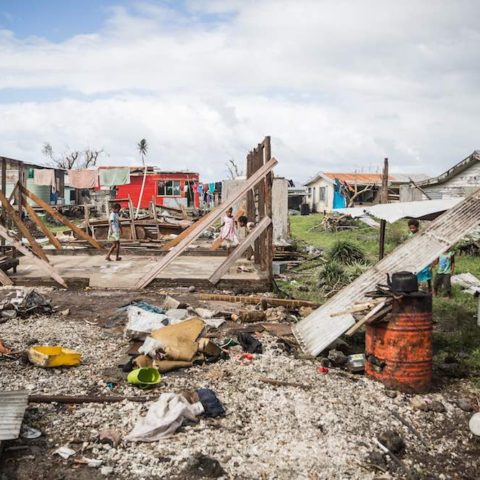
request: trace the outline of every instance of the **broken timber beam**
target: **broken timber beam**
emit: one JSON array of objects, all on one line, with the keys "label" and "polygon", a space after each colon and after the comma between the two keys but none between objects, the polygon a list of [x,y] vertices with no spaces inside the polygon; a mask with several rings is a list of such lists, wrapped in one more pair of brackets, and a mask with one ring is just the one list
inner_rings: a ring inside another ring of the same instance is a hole
[{"label": "broken timber beam", "polygon": [[11,279],[4,271],[0,269],[0,283],[5,286],[9,286],[13,285],[13,281]]},{"label": "broken timber beam", "polygon": [[222,263],[209,278],[210,282],[215,285],[225,274],[229,269],[243,254],[255,242],[271,223],[271,219],[268,217],[264,217],[255,227],[242,241]]},{"label": "broken timber beam", "polygon": [[199,237],[204,230],[212,224],[233,205],[238,202],[241,198],[268,174],[278,163],[276,159],[272,158],[271,160],[253,174],[237,192],[231,199],[217,207],[195,224],[190,232],[180,243],[170,250],[168,254],[164,257],[148,272],[137,282],[136,288],[141,289],[147,286],[150,282],[154,280],[158,274],[178,257],[193,241]]},{"label": "broken timber beam", "polygon": [[37,226],[44,234],[48,239],[51,244],[58,250],[62,250],[62,246],[60,242],[44,223],[41,220],[36,213],[33,208],[28,202],[26,198],[22,195],[22,202],[25,209],[29,217]]},{"label": "broken timber beam", "polygon": [[62,223],[69,228],[75,233],[82,239],[85,240],[97,249],[101,250],[103,248],[100,243],[70,221],[56,210],[49,205],[43,200],[39,197],[24,187],[25,186],[20,185],[20,189],[24,195],[34,201],[38,206],[42,208],[49,214],[58,221]]},{"label": "broken timber beam", "polygon": [[304,300],[290,299],[274,298],[266,296],[265,297],[259,296],[250,296],[232,295],[220,294],[200,293],[198,296],[199,300],[208,301],[216,301],[251,304],[256,305],[264,301],[268,304],[278,306],[284,306],[288,308],[307,307],[317,308],[319,305],[318,303]]},{"label": "broken timber beam", "polygon": [[48,259],[42,248],[37,242],[28,228],[22,221],[18,213],[17,213],[3,193],[0,190],[0,201],[7,215],[14,223],[18,229],[21,235],[27,239],[33,252],[40,258],[41,258],[48,263]]},{"label": "broken timber beam", "polygon": [[348,308],[353,304],[368,301],[367,293],[375,289],[377,284],[385,282],[387,273],[392,273],[400,271],[410,271],[416,273],[429,265],[459,240],[479,225],[480,215],[480,188],[432,222],[428,228],[405,242],[367,271],[339,292],[319,308],[293,327],[293,331],[304,352],[316,356],[326,348],[346,331],[355,324],[353,316],[349,314],[332,318],[332,314]]},{"label": "broken timber beam", "polygon": [[28,257],[41,268],[46,270],[53,279],[58,283],[67,289],[67,285],[62,277],[58,273],[49,263],[33,254],[29,249],[14,238],[10,236],[6,228],[0,225],[0,236],[4,238],[7,242],[17,249],[19,252]]}]

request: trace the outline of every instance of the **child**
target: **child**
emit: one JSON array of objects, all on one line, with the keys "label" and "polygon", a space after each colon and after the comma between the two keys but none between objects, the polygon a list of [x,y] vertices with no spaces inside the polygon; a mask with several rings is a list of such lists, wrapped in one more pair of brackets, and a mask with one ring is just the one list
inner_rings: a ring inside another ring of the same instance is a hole
[{"label": "child", "polygon": [[119,213],[122,207],[117,203],[115,203],[112,208],[112,211],[109,218],[109,232],[108,237],[113,243],[110,249],[107,254],[106,259],[107,261],[111,261],[111,255],[116,249],[116,261],[123,260],[120,256],[120,236],[122,229],[120,222],[120,218]]},{"label": "child", "polygon": [[[417,278],[419,285],[421,289],[425,289],[429,292],[433,291],[432,290],[432,267],[433,266],[429,265],[417,273]],[[410,219],[408,222],[409,233],[408,236],[411,237],[415,236],[419,231],[419,221],[416,219]]]},{"label": "child", "polygon": [[236,232],[236,222],[233,216],[233,209],[231,206],[227,211],[225,216],[223,220],[220,236],[222,240],[226,245],[228,254],[229,254],[232,246],[236,246],[238,243],[238,238]]},{"label": "child", "polygon": [[239,217],[238,221],[240,232],[239,230],[239,235],[241,239],[243,239],[253,230],[255,226],[254,222],[249,222],[247,217],[243,215]]},{"label": "child", "polygon": [[439,290],[444,289],[446,294],[447,294],[448,298],[452,298],[451,283],[451,277],[454,273],[455,269],[455,257],[453,251],[448,251],[441,255],[440,255],[437,261],[437,272],[435,276],[434,289],[434,296],[438,295]]}]

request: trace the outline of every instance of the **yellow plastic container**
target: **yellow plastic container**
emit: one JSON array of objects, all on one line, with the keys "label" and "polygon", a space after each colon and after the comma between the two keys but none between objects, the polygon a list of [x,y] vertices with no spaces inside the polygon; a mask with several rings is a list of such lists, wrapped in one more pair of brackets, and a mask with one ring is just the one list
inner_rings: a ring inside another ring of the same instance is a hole
[{"label": "yellow plastic container", "polygon": [[76,351],[65,348],[61,346],[44,346],[41,345],[37,346],[32,346],[28,351],[28,357],[31,363],[37,366],[44,367],[75,366],[81,364],[81,353]]}]

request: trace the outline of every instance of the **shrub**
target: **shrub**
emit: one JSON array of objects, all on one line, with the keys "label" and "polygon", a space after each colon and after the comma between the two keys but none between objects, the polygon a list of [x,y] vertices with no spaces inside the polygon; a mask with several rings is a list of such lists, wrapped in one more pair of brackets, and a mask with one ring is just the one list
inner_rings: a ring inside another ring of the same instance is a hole
[{"label": "shrub", "polygon": [[337,241],[331,248],[329,252],[329,258],[333,261],[339,262],[348,265],[365,262],[366,258],[364,252],[358,246],[353,243],[346,241]]}]

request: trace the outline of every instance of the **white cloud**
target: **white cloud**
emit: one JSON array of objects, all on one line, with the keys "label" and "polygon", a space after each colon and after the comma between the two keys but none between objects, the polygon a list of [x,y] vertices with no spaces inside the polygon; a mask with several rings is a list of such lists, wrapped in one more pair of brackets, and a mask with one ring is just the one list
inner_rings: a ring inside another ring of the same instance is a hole
[{"label": "white cloud", "polygon": [[48,140],[60,150],[65,146],[104,146],[114,164],[135,162],[135,144],[144,136],[150,142],[150,161],[166,168],[188,168],[200,171],[206,180],[225,175],[224,163],[230,156],[240,160],[266,133],[273,136],[273,151],[281,163],[278,173],[303,180],[318,170],[364,169],[381,164],[384,156],[390,156],[393,170],[439,172],[478,148],[479,74],[480,4],[474,0],[433,0],[396,2],[383,0],[339,1],[278,0],[221,2],[190,0],[187,11],[176,11],[143,2],[134,12],[119,8],[112,9],[104,28],[95,34],[77,35],[59,44],[32,37],[21,40],[10,32],[0,32],[0,96],[3,89],[57,89],[63,93],[58,101],[43,101],[40,90],[35,102],[5,102],[0,105],[0,142],[3,154],[38,161],[42,143]]}]

